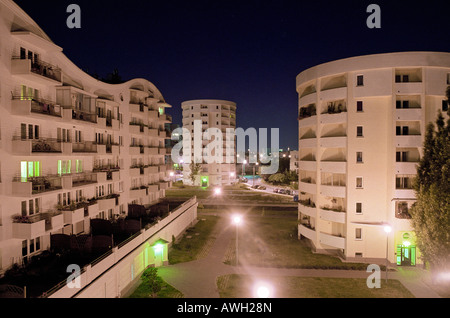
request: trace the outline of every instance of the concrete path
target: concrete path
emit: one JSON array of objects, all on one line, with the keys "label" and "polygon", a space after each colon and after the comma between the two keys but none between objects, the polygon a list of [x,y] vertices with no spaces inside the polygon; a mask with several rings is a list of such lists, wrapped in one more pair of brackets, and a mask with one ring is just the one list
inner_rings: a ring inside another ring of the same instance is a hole
[{"label": "concrete path", "polygon": [[[206,257],[194,261],[171,265],[158,268],[158,273],[165,281],[184,294],[185,298],[220,298],[216,283],[217,276],[232,274],[238,274],[280,276],[323,277],[348,278],[366,278],[371,274],[364,271],[348,270],[293,269],[277,268],[251,267],[239,267],[223,264],[225,254],[228,248],[230,240],[234,237],[234,228],[230,226],[227,218],[220,218],[212,235],[216,238]],[[388,279],[398,279],[415,297],[422,298],[440,298],[440,296],[429,287],[429,283],[426,272],[418,268],[399,268],[398,272],[388,272]],[[381,278],[386,278],[383,272]]]}]

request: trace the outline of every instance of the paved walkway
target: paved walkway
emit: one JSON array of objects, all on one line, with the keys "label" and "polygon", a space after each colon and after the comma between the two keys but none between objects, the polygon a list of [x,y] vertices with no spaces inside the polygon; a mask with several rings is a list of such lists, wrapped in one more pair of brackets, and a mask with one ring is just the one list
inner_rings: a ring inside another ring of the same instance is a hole
[{"label": "paved walkway", "polygon": [[[184,294],[185,298],[220,298],[216,283],[216,277],[228,274],[245,274],[258,275],[281,276],[322,277],[351,278],[366,278],[371,274],[364,271],[346,270],[295,269],[252,267],[238,267],[224,264],[223,261],[230,241],[234,236],[234,228],[230,226],[226,218],[220,218],[212,235],[216,237],[215,241],[206,257],[194,261],[160,267],[157,272],[165,281]],[[415,297],[422,298],[437,298],[441,297],[428,287],[429,281],[426,272],[418,268],[399,268],[398,272],[389,272],[388,279],[398,279]],[[386,278],[383,273],[381,278]]]}]

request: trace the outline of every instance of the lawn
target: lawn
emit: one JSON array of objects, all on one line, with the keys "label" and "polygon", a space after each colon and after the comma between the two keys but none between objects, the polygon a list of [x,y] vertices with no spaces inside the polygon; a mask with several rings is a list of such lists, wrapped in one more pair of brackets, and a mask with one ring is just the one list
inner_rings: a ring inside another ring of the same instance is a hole
[{"label": "lawn", "polygon": [[271,297],[278,298],[413,298],[414,296],[397,280],[388,280],[387,285],[384,279],[381,283],[381,288],[368,288],[366,284],[366,279],[362,278],[325,278],[303,277],[267,277],[269,276],[256,277],[245,275],[230,274],[218,277],[217,282],[219,293],[222,298],[253,298],[255,286],[259,282],[266,282],[271,287],[272,291]]},{"label": "lawn", "polygon": [[214,242],[214,238],[211,233],[218,220],[218,216],[207,215],[203,215],[198,218],[198,221],[195,226],[187,229],[180,240],[171,246],[169,250],[169,263],[172,264],[191,261],[196,259],[205,255],[210,245]]},{"label": "lawn", "polygon": [[[297,231],[297,219],[285,217],[249,217],[244,217],[244,223],[240,226],[238,235],[239,257],[240,264],[256,266],[273,267],[296,268],[335,269],[349,269],[366,270],[368,264],[342,262],[339,258],[327,255],[312,253],[311,248],[306,244],[306,240],[298,240]],[[225,261],[226,264],[235,264],[235,246],[236,242],[234,238],[229,245],[229,251],[226,256]]]},{"label": "lawn", "polygon": [[284,196],[268,193],[252,191],[241,185],[234,185],[232,186],[224,186],[222,194],[217,198],[214,194],[214,187],[185,186],[181,187],[177,187],[166,190],[166,197],[170,198],[179,197],[188,197],[197,196],[197,199],[213,199],[237,201],[253,201],[283,203],[293,203],[293,197]]},{"label": "lawn", "polygon": [[[155,298],[183,298],[183,294],[172,286],[166,283],[162,278],[158,277],[160,280],[162,284],[162,286],[161,290],[157,293],[157,297]],[[150,289],[148,284],[142,283],[138,286],[138,288],[127,298],[152,298],[152,294],[151,289]]]}]

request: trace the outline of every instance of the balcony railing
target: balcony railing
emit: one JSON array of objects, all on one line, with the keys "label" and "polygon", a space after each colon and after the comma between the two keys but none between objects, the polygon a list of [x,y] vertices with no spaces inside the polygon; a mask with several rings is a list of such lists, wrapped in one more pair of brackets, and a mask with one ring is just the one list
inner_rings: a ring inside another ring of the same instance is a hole
[{"label": "balcony railing", "polygon": [[20,140],[24,141],[29,140],[31,143],[31,151],[34,153],[58,153],[62,152],[62,149],[61,142],[56,139],[52,138],[48,138],[30,139],[24,138],[21,136],[13,136],[13,141]]},{"label": "balcony railing", "polygon": [[44,114],[58,117],[62,117],[61,108],[60,106],[55,104],[55,102],[39,98],[22,96],[12,96],[12,100],[25,100],[23,101],[29,100],[31,103],[31,107],[30,111],[34,113]]},{"label": "balcony railing", "polygon": [[91,141],[86,141],[84,142],[77,142],[72,144],[72,151],[75,153],[90,153],[97,152],[97,144]]},{"label": "balcony railing", "polygon": [[84,172],[82,173],[74,174],[72,177],[72,186],[75,187],[81,186],[89,184],[96,183],[97,181],[97,175],[96,173],[88,172]]},{"label": "balcony railing", "polygon": [[[30,71],[34,73],[51,79],[56,81],[61,82],[61,70],[60,68],[53,65],[40,60],[33,60],[35,61],[31,61],[31,67]],[[12,60],[26,60],[24,59],[19,58],[21,57],[14,56],[13,56]]]},{"label": "balcony railing", "polygon": [[93,123],[97,123],[97,115],[94,113],[84,110],[76,109],[72,107],[71,106],[72,112],[72,119],[90,122]]},{"label": "balcony railing", "polygon": [[37,194],[45,192],[57,190],[62,189],[62,185],[61,176],[55,175],[57,176],[51,176],[29,177],[17,177],[13,178],[13,182],[27,183],[31,182],[32,186],[31,187],[32,194]]}]

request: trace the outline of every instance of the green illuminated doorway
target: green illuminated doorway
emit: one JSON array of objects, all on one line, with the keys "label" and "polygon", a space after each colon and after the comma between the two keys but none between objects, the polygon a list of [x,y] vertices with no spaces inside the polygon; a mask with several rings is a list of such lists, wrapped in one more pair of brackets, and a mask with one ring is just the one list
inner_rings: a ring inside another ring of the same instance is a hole
[{"label": "green illuminated doorway", "polygon": [[201,186],[203,187],[207,187],[209,182],[207,181],[209,181],[209,177],[207,176],[202,176],[201,179]]},{"label": "green illuminated doorway", "polygon": [[400,244],[398,245],[397,246],[397,265],[402,266],[415,266],[416,264],[416,248],[414,245],[404,244]]}]

